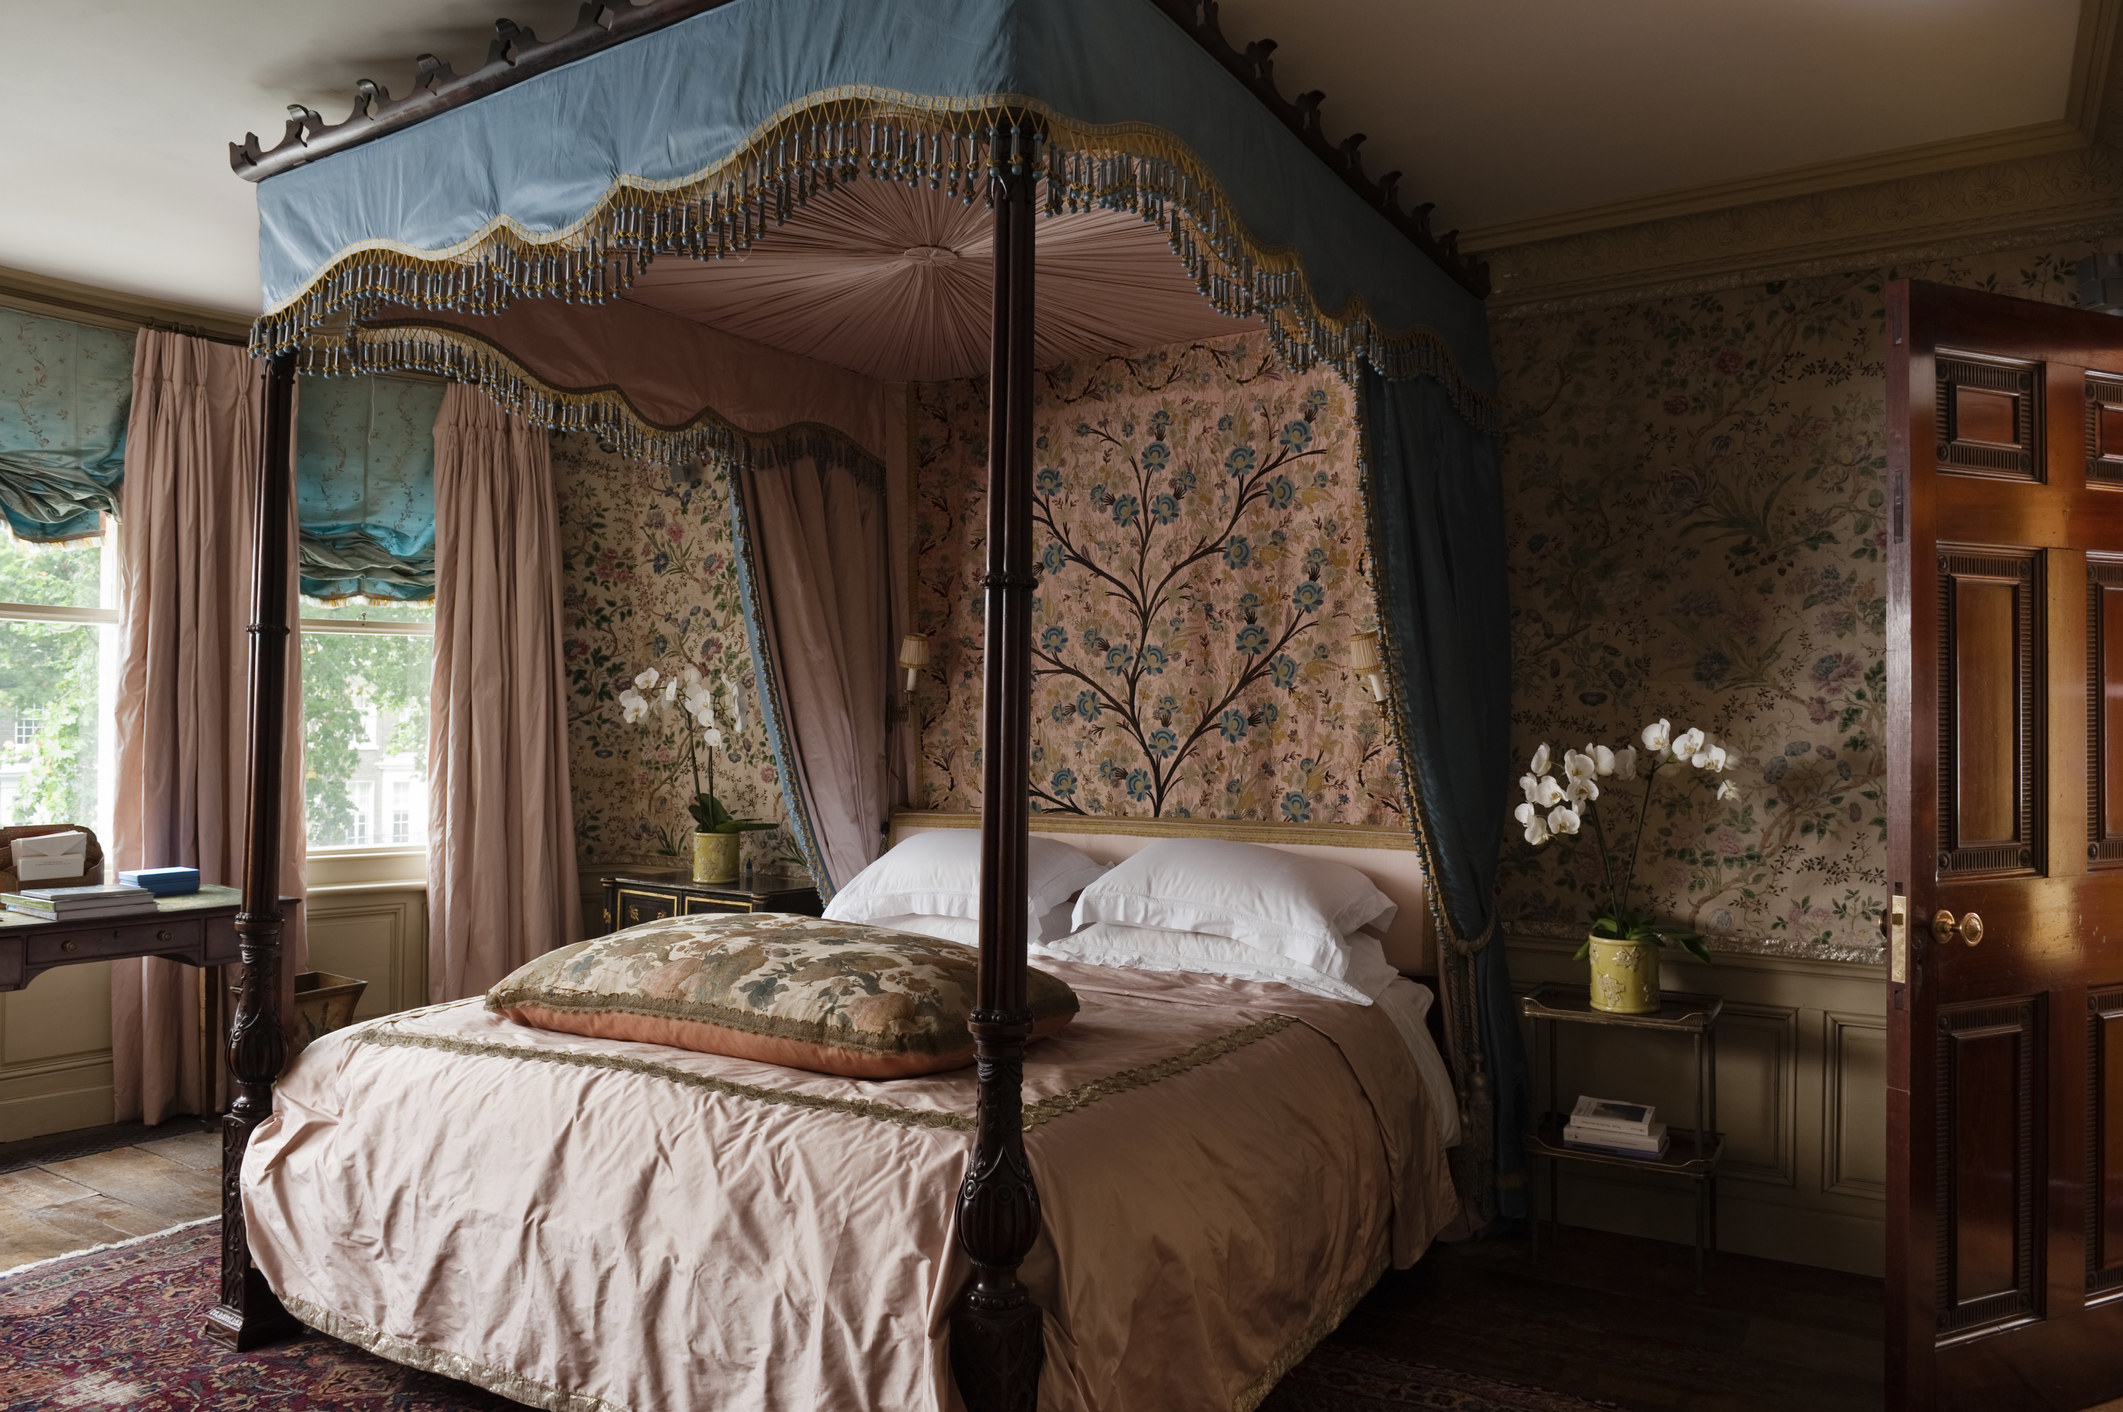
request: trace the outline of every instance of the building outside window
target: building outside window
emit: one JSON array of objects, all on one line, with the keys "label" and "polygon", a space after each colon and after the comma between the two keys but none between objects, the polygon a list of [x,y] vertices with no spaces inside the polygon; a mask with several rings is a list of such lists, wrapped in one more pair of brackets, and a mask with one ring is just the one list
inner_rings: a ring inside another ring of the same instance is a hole
[{"label": "building outside window", "polygon": [[306,766],[306,815],[309,852],[373,848],[419,849],[425,847],[428,705],[433,635],[433,601],[328,604],[304,598],[301,617]]},{"label": "building outside window", "polygon": [[19,746],[25,746],[33,744],[42,728],[44,715],[43,711],[25,709],[13,722],[13,743]]}]

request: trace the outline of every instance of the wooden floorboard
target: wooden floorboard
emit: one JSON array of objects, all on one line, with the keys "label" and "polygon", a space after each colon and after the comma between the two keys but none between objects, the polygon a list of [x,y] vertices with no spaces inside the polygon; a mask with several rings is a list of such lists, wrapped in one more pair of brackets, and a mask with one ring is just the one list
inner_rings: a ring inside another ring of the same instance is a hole
[{"label": "wooden floorboard", "polygon": [[219,1138],[211,1132],[198,1131],[0,1173],[0,1270],[84,1249],[149,1234],[216,1214],[219,1209]]},{"label": "wooden floorboard", "polygon": [[1875,1279],[1745,1257],[1719,1256],[1700,1296],[1695,1295],[1689,1250],[1665,1243],[1567,1228],[1535,1265],[1524,1240],[1492,1240],[1437,1247],[1411,1270],[1390,1273],[1331,1338],[1385,1354],[1616,1403],[1640,1412],[1878,1412],[1884,1391],[1884,1286]]}]

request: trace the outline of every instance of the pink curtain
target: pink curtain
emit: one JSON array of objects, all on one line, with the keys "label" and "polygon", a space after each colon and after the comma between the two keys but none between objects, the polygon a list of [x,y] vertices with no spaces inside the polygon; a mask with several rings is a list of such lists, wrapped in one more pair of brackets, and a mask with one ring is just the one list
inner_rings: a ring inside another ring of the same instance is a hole
[{"label": "pink curtain", "polygon": [[479,993],[540,954],[580,938],[581,924],[569,783],[561,628],[560,546],[547,434],[500,410],[484,394],[455,383],[447,389],[435,426],[437,608],[430,733],[430,999],[439,1002]]},{"label": "pink curtain", "polygon": [[[117,791],[109,869],[194,865],[205,882],[240,887],[246,814],[248,647],[263,373],[243,349],[145,328],[138,335],[119,518],[122,667],[115,712]],[[114,1102],[117,1119],[158,1123],[172,1114],[211,1112],[226,1091],[218,1033],[209,1049],[203,1027],[220,1015],[225,974],[153,958],[112,964]],[[290,655],[285,781],[283,895],[305,895],[299,638]],[[302,908],[285,912],[284,998],[307,955]],[[290,602],[295,559],[290,525]]]},{"label": "pink curtain", "polygon": [[777,467],[740,471],[741,513],[756,620],[772,672],[771,691],[787,782],[809,827],[806,845],[823,896],[850,880],[880,853],[891,804],[891,772],[887,758],[887,715],[893,708],[896,645],[891,639],[891,591],[885,503],[876,475],[802,456]]}]

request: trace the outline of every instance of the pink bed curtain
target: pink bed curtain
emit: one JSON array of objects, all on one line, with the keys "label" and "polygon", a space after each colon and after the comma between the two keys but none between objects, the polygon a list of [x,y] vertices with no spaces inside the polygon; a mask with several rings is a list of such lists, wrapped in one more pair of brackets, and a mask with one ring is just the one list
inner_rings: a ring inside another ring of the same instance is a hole
[{"label": "pink bed curtain", "polygon": [[479,993],[540,954],[581,937],[581,924],[569,783],[561,628],[561,557],[547,434],[502,411],[482,393],[454,383],[446,391],[434,428],[437,598],[430,737],[429,998],[439,1002]]},{"label": "pink bed curtain", "polygon": [[803,456],[776,466],[740,470],[741,522],[746,541],[757,631],[766,650],[785,784],[808,826],[807,850],[823,897],[852,878],[881,852],[891,801],[886,722],[894,696],[890,574],[885,505],[877,472]]},{"label": "pink bed curtain", "polygon": [[[145,328],[138,336],[118,521],[122,662],[116,709],[116,793],[110,869],[194,865],[206,883],[240,886],[246,814],[248,649],[263,373],[243,349]],[[201,987],[226,985],[225,975],[154,958],[112,964],[114,1106],[117,1119],[158,1123],[172,1114],[209,1112],[226,1092],[218,1035],[209,1050],[201,1025],[223,1010]],[[282,894],[304,896],[300,641],[290,653]],[[287,995],[307,953],[301,907],[286,912],[284,978]],[[290,601],[295,560],[290,525]]]}]

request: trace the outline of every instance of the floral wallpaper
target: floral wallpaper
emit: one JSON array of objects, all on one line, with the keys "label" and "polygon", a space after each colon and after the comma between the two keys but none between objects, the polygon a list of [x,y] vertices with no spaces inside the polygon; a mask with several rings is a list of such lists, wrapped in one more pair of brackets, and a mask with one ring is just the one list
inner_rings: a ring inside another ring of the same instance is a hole
[{"label": "floral wallpaper", "polygon": [[[1713,945],[1807,955],[1874,955],[1885,877],[1883,777],[1885,384],[1884,285],[1903,275],[2070,303],[2072,266],[2088,247],[2004,253],[1496,322],[1494,333],[1508,422],[1503,446],[1513,607],[1514,735],[1521,768],[1537,745],[1623,744],[1656,717],[1705,730],[1731,749],[1739,799],[1720,803],[1705,789],[1664,789],[1654,802],[1639,875],[1662,919],[1711,934]],[[1583,936],[1597,886],[1594,850],[1526,846],[1515,829],[1508,834],[1502,889],[1505,922],[1526,933]]]},{"label": "floral wallpaper", "polygon": [[[552,454],[563,559],[563,651],[567,668],[571,783],[579,854],[584,862],[689,865],[692,825],[685,806],[693,787],[675,712],[628,725],[617,698],[641,669],[654,665],[665,678],[691,662],[714,684],[726,748],[715,753],[715,793],[739,817],[780,819],[784,811],[777,772],[766,743],[737,586],[725,473],[688,474],[607,453],[586,433],[554,436]],[[744,835],[745,857],[764,870],[785,850],[779,830]],[[733,690],[741,700],[742,730],[733,729],[727,713]]]},{"label": "floral wallpaper", "polygon": [[[1240,337],[1058,367],[1043,374],[1036,390],[1036,531],[1042,581],[1036,604],[1031,795],[1035,810],[1096,814],[1390,825],[1403,816],[1398,768],[1381,713],[1346,667],[1350,635],[1374,626],[1358,472],[1353,393],[1330,371],[1291,376],[1258,337]],[[920,754],[916,798],[925,809],[978,810],[985,535],[986,383],[970,380],[918,387],[912,414],[912,549],[917,629],[932,636],[932,661],[918,698]]]}]

